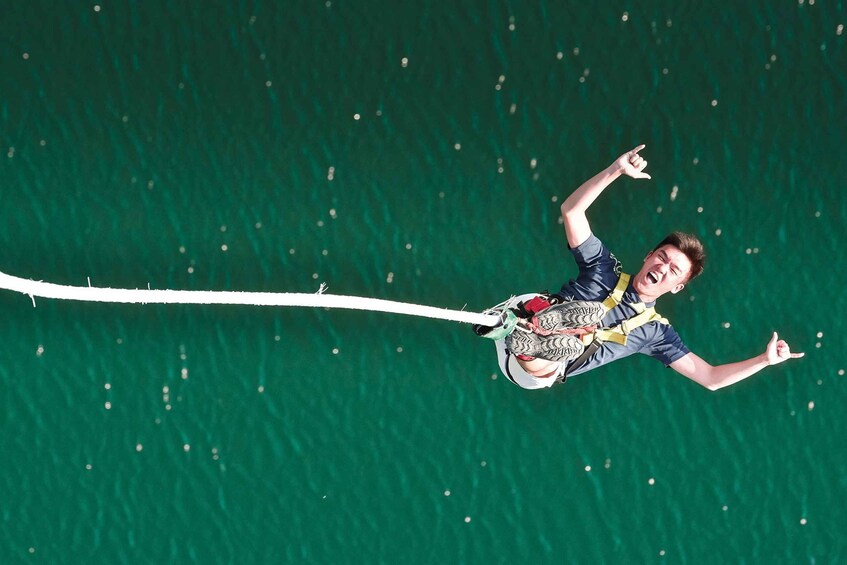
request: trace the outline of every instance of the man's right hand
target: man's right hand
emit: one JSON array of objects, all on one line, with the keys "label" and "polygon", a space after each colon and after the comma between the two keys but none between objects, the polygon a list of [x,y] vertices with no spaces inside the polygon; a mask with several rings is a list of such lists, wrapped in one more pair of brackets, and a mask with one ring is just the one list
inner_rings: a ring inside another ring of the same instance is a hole
[{"label": "man's right hand", "polygon": [[638,179],[642,178],[651,179],[650,175],[643,172],[648,163],[637,154],[646,146],[642,144],[621,156],[617,160],[576,189],[561,205],[561,210],[569,248],[576,248],[589,238],[592,233],[586,214],[587,209],[604,190],[610,184],[622,174]]},{"label": "man's right hand", "polygon": [[647,165],[647,161],[637,154],[646,147],[643,143],[632,150],[622,155],[615,161],[614,165],[621,173],[636,179],[651,179],[650,175],[643,172]]}]

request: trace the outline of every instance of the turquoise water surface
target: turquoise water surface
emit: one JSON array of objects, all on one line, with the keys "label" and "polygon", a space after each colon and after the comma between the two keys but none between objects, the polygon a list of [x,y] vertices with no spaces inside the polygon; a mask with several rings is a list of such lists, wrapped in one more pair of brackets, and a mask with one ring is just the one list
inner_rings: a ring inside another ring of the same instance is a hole
[{"label": "turquoise water surface", "polygon": [[653,181],[618,180],[590,210],[591,226],[632,272],[668,230],[700,233],[710,255],[704,276],[658,305],[693,351],[715,365],[759,355],[774,330],[805,356],[713,393],[646,358],[629,358],[545,391],[523,391],[499,376],[493,346],[459,323],[365,312],[220,306],[109,305],[53,301],[0,292],[6,331],[0,350],[2,444],[0,563],[847,563],[846,375],[841,256],[845,234],[847,10],[842,2],[802,0],[771,2],[375,2],[14,3],[2,9],[0,272],[63,284],[145,288],[314,292],[325,281],[331,291],[477,312],[516,293],[555,288],[576,273],[558,217],[560,203],[578,184],[642,141]]}]

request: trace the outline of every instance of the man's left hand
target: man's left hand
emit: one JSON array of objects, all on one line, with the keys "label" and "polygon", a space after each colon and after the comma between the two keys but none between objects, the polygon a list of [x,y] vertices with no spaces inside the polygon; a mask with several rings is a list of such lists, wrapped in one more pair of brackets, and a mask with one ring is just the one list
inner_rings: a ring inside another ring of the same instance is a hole
[{"label": "man's left hand", "polygon": [[769,365],[774,365],[790,359],[803,357],[805,353],[791,353],[788,343],[783,340],[778,339],[778,335],[775,331],[768,345],[766,351],[767,360]]}]

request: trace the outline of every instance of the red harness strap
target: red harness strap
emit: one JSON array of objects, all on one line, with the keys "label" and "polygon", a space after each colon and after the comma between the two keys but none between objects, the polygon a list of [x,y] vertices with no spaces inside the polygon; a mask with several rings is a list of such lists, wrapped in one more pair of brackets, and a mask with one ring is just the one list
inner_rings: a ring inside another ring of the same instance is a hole
[{"label": "red harness strap", "polygon": [[547,299],[542,296],[534,296],[531,300],[527,301],[523,304],[523,307],[527,313],[532,314],[536,314],[550,307],[551,303]]}]

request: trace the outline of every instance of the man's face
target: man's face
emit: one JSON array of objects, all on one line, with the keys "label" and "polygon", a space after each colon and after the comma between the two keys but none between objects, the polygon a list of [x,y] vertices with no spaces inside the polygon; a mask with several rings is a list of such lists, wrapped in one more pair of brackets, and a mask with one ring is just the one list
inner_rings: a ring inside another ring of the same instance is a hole
[{"label": "man's face", "polygon": [[672,245],[665,245],[648,254],[641,269],[634,278],[633,287],[644,301],[651,301],[668,292],[677,293],[682,289],[691,269],[691,263],[685,254]]}]

